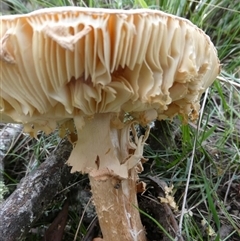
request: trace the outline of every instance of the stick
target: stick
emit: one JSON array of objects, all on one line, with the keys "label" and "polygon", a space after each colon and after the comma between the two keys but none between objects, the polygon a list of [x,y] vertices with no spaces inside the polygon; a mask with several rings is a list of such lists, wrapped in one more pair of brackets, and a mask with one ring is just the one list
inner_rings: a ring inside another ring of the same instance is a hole
[{"label": "stick", "polygon": [[18,187],[0,206],[0,241],[13,241],[20,240],[30,229],[33,224],[41,215],[51,202],[58,192],[58,190],[67,184],[67,180],[70,175],[70,171],[68,167],[64,165],[70,154],[72,148],[70,143],[64,141],[54,152],[51,156],[46,159],[45,162],[41,164],[37,170],[22,179]]}]

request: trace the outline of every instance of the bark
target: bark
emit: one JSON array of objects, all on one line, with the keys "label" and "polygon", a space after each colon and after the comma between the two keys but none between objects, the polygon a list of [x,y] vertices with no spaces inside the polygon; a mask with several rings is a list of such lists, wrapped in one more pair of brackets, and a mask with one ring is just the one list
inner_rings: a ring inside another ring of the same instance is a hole
[{"label": "bark", "polygon": [[7,154],[11,148],[16,142],[21,135],[22,133],[23,126],[19,124],[6,124],[0,123],[0,204],[3,202],[5,193],[8,193],[8,190],[4,183],[4,179],[3,175],[4,171],[4,158]]},{"label": "bark", "polygon": [[3,128],[0,131],[0,163],[2,162],[5,156],[9,150],[15,143],[18,138],[21,134],[22,132],[23,126],[19,124],[3,124]]},{"label": "bark", "polygon": [[49,205],[54,197],[58,192],[58,190],[66,185],[70,170],[65,164],[70,154],[71,148],[71,144],[67,142],[64,142],[57,148],[51,156],[47,158],[45,162],[40,165],[38,169],[24,178],[22,180],[17,188],[0,206],[0,241],[14,241],[19,240],[29,231],[31,227]]}]

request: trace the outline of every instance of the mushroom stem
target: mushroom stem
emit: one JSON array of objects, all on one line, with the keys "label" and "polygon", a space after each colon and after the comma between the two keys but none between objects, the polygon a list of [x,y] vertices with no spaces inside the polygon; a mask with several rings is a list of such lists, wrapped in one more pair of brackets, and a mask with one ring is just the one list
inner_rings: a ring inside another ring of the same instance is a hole
[{"label": "mushroom stem", "polygon": [[[145,232],[141,222],[136,195],[136,183],[138,176],[138,172],[142,171],[141,159],[142,161],[143,148],[146,137],[142,136],[138,138],[132,123],[124,124],[112,114],[96,114],[93,118],[84,120],[85,125],[81,128],[83,122],[75,119],[75,123],[78,134],[78,139],[74,149],[72,152],[68,162],[73,167],[72,171],[78,171],[88,173],[92,190],[94,203],[96,207],[96,211],[98,215],[100,225],[103,235],[104,241],[146,241]],[[134,141],[130,138],[130,130],[132,130]]]},{"label": "mushroom stem", "polygon": [[115,178],[110,178],[104,181],[100,180],[96,180],[93,176],[89,175],[92,192],[97,213],[104,240],[105,241],[146,241],[145,231],[142,225],[140,217],[139,212],[136,207],[138,206],[136,195],[136,186],[137,174],[134,168],[129,172],[129,177],[125,180],[120,181],[119,179]]}]

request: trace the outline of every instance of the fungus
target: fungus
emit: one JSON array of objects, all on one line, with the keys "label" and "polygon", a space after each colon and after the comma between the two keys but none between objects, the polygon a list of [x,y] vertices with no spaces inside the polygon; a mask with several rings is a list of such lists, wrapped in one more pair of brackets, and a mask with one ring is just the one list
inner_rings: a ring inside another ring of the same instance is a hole
[{"label": "fungus", "polygon": [[138,173],[142,171],[143,149],[148,132],[143,136],[138,136],[135,129],[135,124],[146,125],[156,119],[172,118],[180,113],[185,120],[197,118],[200,98],[205,89],[210,86],[219,72],[219,62],[215,48],[207,35],[189,21],[160,11],[143,9],[139,10],[117,10],[70,7],[58,7],[38,10],[28,14],[21,15],[1,16],[0,41],[0,64],[1,68],[0,83],[0,110],[5,120],[11,119],[24,124],[26,131],[35,135],[39,129],[49,133],[59,125],[62,131],[66,126],[71,130],[73,120],[77,133],[74,148],[68,161],[74,171],[88,173],[101,229],[105,241],[136,240],[141,241],[146,240],[145,234],[137,208],[136,187]]}]

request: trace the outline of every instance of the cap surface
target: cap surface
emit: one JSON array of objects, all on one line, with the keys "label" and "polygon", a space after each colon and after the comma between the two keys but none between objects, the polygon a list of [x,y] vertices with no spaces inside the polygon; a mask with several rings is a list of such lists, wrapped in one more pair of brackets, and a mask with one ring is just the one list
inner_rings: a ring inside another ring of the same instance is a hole
[{"label": "cap surface", "polygon": [[158,112],[158,119],[171,118],[178,113],[187,116],[194,111],[198,111],[200,96],[208,86],[212,84],[219,71],[219,62],[215,48],[207,35],[189,21],[160,11],[143,9],[137,10],[116,10],[73,7],[59,7],[38,10],[29,14],[4,16],[0,17],[1,26],[0,31],[0,64],[1,68],[0,83],[0,111],[16,121],[26,123],[34,123],[50,130],[54,128],[56,121],[77,116],[92,116],[96,113],[116,113],[123,111],[131,113],[154,109]]}]

